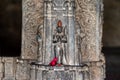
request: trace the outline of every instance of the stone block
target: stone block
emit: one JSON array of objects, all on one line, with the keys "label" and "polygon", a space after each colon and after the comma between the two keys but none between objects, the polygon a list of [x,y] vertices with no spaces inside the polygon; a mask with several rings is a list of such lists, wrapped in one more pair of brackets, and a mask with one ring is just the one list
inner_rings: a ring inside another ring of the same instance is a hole
[{"label": "stone block", "polygon": [[[27,61],[20,61],[20,62],[17,62],[17,67],[16,67],[16,78],[17,80],[29,80],[30,79],[30,68],[29,65]],[[22,62],[22,63],[21,63]]]},{"label": "stone block", "polygon": [[3,80],[15,80],[15,63],[14,65],[15,58],[9,58],[5,57],[7,58],[3,58],[4,63],[4,67],[5,71],[4,69],[5,73],[4,71],[4,76]]}]

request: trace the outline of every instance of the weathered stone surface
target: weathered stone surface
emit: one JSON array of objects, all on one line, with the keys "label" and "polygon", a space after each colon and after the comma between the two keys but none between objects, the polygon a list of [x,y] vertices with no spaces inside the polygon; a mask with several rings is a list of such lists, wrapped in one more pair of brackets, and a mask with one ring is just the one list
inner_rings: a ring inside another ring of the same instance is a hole
[{"label": "weathered stone surface", "polygon": [[39,25],[43,24],[43,0],[23,0],[23,5],[22,3],[23,9],[23,21],[22,36],[22,58],[25,59],[37,59],[37,54],[38,44],[36,38],[37,30]]},{"label": "weathered stone surface", "polygon": [[[100,0],[82,0],[75,0],[76,2],[76,19],[80,26],[81,32],[80,34],[81,38],[81,51],[83,58],[82,60],[85,61],[89,61],[99,60],[99,57],[98,57],[101,51],[101,31],[102,33],[101,28],[102,30],[101,26],[102,22],[101,19],[102,4]],[[23,0],[23,29],[22,52],[22,58],[27,59],[36,59],[37,55],[37,47],[38,45],[36,41],[36,37],[38,25],[44,24],[43,23],[43,1],[41,0],[42,1],[35,0],[37,1],[29,0]],[[85,54],[87,56],[84,56]]]},{"label": "weathered stone surface", "polygon": [[[1,80],[58,80],[104,80],[105,76],[105,65],[104,57],[101,53],[101,47],[102,27],[102,0],[75,0],[76,4],[76,8],[75,12],[77,24],[76,29],[77,29],[81,30],[75,33],[77,33],[77,37],[81,39],[78,41],[76,40],[75,44],[77,43],[81,44],[80,45],[76,47],[79,47],[80,51],[75,51],[80,53],[73,55],[73,54],[69,56],[69,60],[74,57],[78,62],[83,63],[78,66],[74,65],[66,65],[52,67],[50,66],[49,65],[41,64],[41,62],[45,62],[45,59],[47,59],[47,64],[48,64],[49,60],[47,57],[54,57],[51,55],[43,54],[41,55],[45,58],[41,60],[40,55],[37,55],[39,49],[44,51],[45,52],[46,47],[50,47],[45,44],[43,45],[44,49],[38,47],[40,47],[36,39],[37,31],[39,26],[43,24],[43,2],[45,0],[23,0],[23,18],[22,41],[22,59],[10,58],[0,58],[0,74],[0,78],[2,78],[4,73],[4,78]],[[37,59],[38,62],[32,63],[30,59]],[[69,22],[69,26],[73,24],[70,24],[75,21],[73,20]],[[43,32],[46,33],[50,33],[53,31],[49,31],[49,27],[47,26],[49,32]],[[49,43],[49,39],[51,40],[51,38],[48,38],[49,36],[47,35],[48,41],[47,39],[48,44]],[[45,14],[44,17],[48,16],[49,19],[51,16]],[[44,33],[43,37],[47,36],[45,34]],[[51,9],[49,6],[52,4],[50,4],[47,6]],[[57,25],[54,23],[50,25]],[[71,32],[72,34],[72,38],[73,36],[73,32]],[[48,2],[49,3],[51,3],[51,0]],[[51,10],[49,12],[47,13],[51,13]],[[69,19],[71,15],[69,14]],[[71,47],[73,51],[73,46]],[[79,59],[81,60],[77,60],[77,57]],[[72,6],[74,5],[71,2]],[[70,44],[71,40],[68,44]],[[55,0],[58,1],[59,3],[59,0]],[[44,44],[46,41],[45,39]],[[46,8],[45,5],[44,8]],[[65,24],[65,22],[62,23]],[[70,36],[69,39],[71,39]],[[45,22],[44,25],[46,24]],[[4,70],[3,72],[1,71]]]},{"label": "weathered stone surface", "polygon": [[30,66],[27,61],[19,60],[18,59],[16,70],[16,79],[19,80],[29,80],[30,78]]},{"label": "weathered stone surface", "polygon": [[[64,64],[69,65],[74,65],[79,62],[74,62],[76,61],[75,58],[75,37],[74,39],[75,35],[75,11],[74,13],[75,5],[74,0],[73,1],[63,0],[54,0],[52,1],[45,1],[44,4],[44,32],[43,41],[45,42],[42,44],[46,46],[42,48],[44,48],[43,51],[45,48],[45,53],[42,54],[44,54],[43,58],[44,56],[44,62],[45,60],[44,64],[49,64],[51,60],[55,57],[55,52],[54,48],[56,45],[56,56],[59,56],[60,55],[59,50],[60,46],[63,51],[63,57],[61,62]],[[59,33],[56,29],[58,25],[57,24],[60,20],[62,24],[63,25],[61,25],[64,30],[63,29],[61,33]],[[62,42],[62,41],[65,36],[66,36],[66,42]],[[52,37],[55,36],[57,37]],[[60,63],[60,58],[59,61]],[[56,42],[55,40],[56,38]]]},{"label": "weathered stone surface", "polygon": [[99,60],[99,56],[101,53],[101,45],[102,29],[102,12],[101,12],[103,8],[102,7],[103,3],[102,5],[102,0],[75,0],[76,2],[76,19],[80,26],[80,30],[81,42],[81,48],[82,60],[83,62],[86,61],[84,62],[89,61],[97,61]]},{"label": "weathered stone surface", "polygon": [[88,72],[92,75],[90,75],[90,80],[104,80],[105,78],[102,71],[104,69],[102,67],[92,66],[91,68],[90,66],[90,71]]},{"label": "weathered stone surface", "polygon": [[38,69],[36,71],[36,80],[42,80],[47,79],[43,77],[43,71]]},{"label": "weathered stone surface", "polygon": [[4,76],[3,80],[15,80],[15,63],[14,65],[15,58],[10,57],[12,58],[5,58],[4,56],[3,60],[4,64]]},{"label": "weathered stone surface", "polygon": [[[44,66],[40,66],[36,68],[37,73],[36,71],[37,75],[36,73],[37,79],[35,80],[58,80],[56,79],[61,80],[89,80],[88,75],[91,76],[89,74],[85,74],[88,72],[88,67],[87,66],[85,67],[77,67],[73,66],[75,67],[71,66],[72,67],[68,66],[56,67]],[[84,77],[85,76],[87,77]]]},{"label": "weathered stone surface", "polygon": [[[102,17],[101,13],[102,9],[102,5],[101,0],[75,0],[76,2],[76,19],[78,23],[80,26],[81,46],[82,61],[97,61],[99,60],[99,56],[101,51],[101,40],[102,34],[101,36],[102,28],[101,26],[102,22]],[[38,0],[35,1],[31,0],[23,0],[23,31],[22,52],[22,58],[31,59],[29,58],[37,59],[35,58],[37,55],[37,46],[38,44],[36,42],[36,33],[38,25],[42,24],[43,18],[42,20],[43,14],[43,10],[42,6],[43,7],[42,3],[43,1],[38,2]],[[32,16],[33,14],[34,16],[34,17]],[[42,8],[42,9],[38,9],[41,8]],[[39,20],[38,18],[39,15]],[[38,21],[40,22],[35,22]]]},{"label": "weathered stone surface", "polygon": [[[36,80],[36,66],[35,65],[31,66],[30,74],[31,72],[30,76],[30,80]],[[39,74],[39,76],[40,76],[40,75]]]}]

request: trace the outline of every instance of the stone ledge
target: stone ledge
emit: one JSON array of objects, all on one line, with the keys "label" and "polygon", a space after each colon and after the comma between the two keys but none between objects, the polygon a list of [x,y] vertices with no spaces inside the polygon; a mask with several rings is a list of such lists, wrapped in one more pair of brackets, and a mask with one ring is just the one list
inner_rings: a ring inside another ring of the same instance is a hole
[{"label": "stone ledge", "polygon": [[88,71],[88,66],[84,64],[83,66],[83,64],[78,66],[79,65],[73,66],[75,65],[68,65],[56,66],[52,66],[40,64],[31,63],[31,69],[43,70],[56,71]]}]

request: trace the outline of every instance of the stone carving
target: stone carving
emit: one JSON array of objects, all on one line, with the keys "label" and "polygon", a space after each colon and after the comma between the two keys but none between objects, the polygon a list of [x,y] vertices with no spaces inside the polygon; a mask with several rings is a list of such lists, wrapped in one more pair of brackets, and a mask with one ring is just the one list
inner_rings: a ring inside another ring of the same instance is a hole
[{"label": "stone carving", "polygon": [[[98,15],[100,15],[101,8],[100,6],[101,4],[98,4],[100,1],[90,0],[76,0],[77,7],[76,8],[76,19],[77,21],[81,26],[80,25],[81,29],[81,33],[80,33],[82,40],[81,38],[82,42],[81,40],[81,46],[82,60],[85,61],[90,61],[99,60],[100,50],[101,50],[100,48],[101,38],[99,34],[100,34],[100,31],[99,30],[101,22],[99,23],[98,23],[101,18],[102,17]],[[94,30],[96,31],[91,31]],[[98,5],[96,5],[97,3]]]},{"label": "stone carving", "polygon": [[[44,30],[45,37],[44,44],[46,44],[44,48],[45,48],[45,53],[43,54],[46,54],[49,59],[45,60],[44,60],[46,65],[47,64],[53,59],[54,55],[53,56],[54,52],[53,53],[55,47],[57,52],[59,48],[60,50],[61,56],[64,58],[62,64],[65,63],[63,64],[70,65],[74,65],[75,63],[75,55],[74,57],[75,51],[75,39],[74,41],[75,37],[74,39],[75,34],[74,31],[75,33],[74,25],[75,27],[74,21],[75,17],[74,10],[74,1],[66,1],[62,0],[58,1],[59,0],[55,0],[53,1],[45,1],[45,3],[44,3],[46,8],[45,9],[44,14],[45,12],[44,23],[45,23],[44,28],[45,32]],[[57,22],[55,21],[57,21],[61,20],[62,26],[66,26],[66,30],[65,30],[67,34],[60,35],[63,33],[59,33],[58,29],[57,31],[55,36],[54,34],[56,33],[51,33],[53,32],[51,31],[55,32],[53,31],[57,28],[61,28],[60,27],[56,27]],[[60,42],[58,47],[58,44],[54,46],[55,40],[56,39],[60,41],[57,41],[57,43],[62,41],[62,42],[61,45]],[[64,39],[65,41],[65,38],[69,37],[68,38],[70,39],[68,39],[64,42],[63,42]],[[52,39],[54,36],[53,42],[52,44]],[[60,40],[62,36],[63,36],[62,40]],[[44,56],[44,59],[46,59],[46,56]],[[62,54],[66,54],[64,55],[62,56]],[[64,43],[66,44],[63,44],[62,43]],[[65,42],[68,42],[66,43]]]},{"label": "stone carving", "polygon": [[[58,21],[57,27],[56,26],[55,33],[53,34],[53,42],[55,45],[54,45],[54,56],[55,56],[55,58],[58,58],[58,62],[57,62],[58,64],[63,64],[63,55],[65,55],[65,53],[66,51],[65,51],[64,47],[65,48],[64,44],[65,45],[65,43],[67,43],[67,36],[66,37],[65,30],[64,29],[66,29],[62,26],[62,22],[60,20]],[[63,28],[64,28],[64,29]],[[64,50],[63,49],[64,49]]]},{"label": "stone carving", "polygon": [[24,0],[22,1],[23,3],[23,22],[22,33],[23,31],[22,36],[22,58],[25,59],[37,59],[37,56],[38,44],[36,40],[36,37],[38,26],[42,24],[43,22],[43,2],[45,1],[41,0]]},{"label": "stone carving", "polygon": [[42,51],[43,47],[43,25],[39,25],[41,26],[38,26],[36,39],[37,39],[38,45],[38,49],[37,53],[38,61],[39,64],[42,64],[43,60],[43,58],[41,57],[43,53]]},{"label": "stone carving", "polygon": [[[105,76],[105,61],[103,54],[101,53],[102,21],[102,0],[23,0],[23,18],[22,39],[22,57],[17,59],[18,58],[0,58],[0,80],[9,80],[7,79],[14,80],[104,80]],[[53,62],[55,57],[56,63],[56,64],[51,66],[49,63],[53,60]]]}]

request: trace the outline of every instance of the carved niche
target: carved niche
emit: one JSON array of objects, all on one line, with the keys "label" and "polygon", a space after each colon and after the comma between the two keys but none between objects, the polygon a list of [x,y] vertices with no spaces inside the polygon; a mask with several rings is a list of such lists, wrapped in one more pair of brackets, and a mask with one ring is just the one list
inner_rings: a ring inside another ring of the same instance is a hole
[{"label": "carved niche", "polygon": [[[103,3],[99,4],[99,1],[93,0],[23,0],[23,21],[22,40],[22,59],[35,59],[39,61],[40,63],[45,64],[49,64],[51,60],[52,61],[55,56],[58,56],[58,53],[61,53],[62,57],[59,58],[59,62],[66,65],[79,65],[80,63],[92,61],[98,61],[100,60],[99,56],[101,55],[101,28],[100,29],[102,23],[100,14],[102,10],[102,4]],[[62,23],[62,25],[58,25],[58,23]],[[61,32],[58,31],[61,30]]]}]

